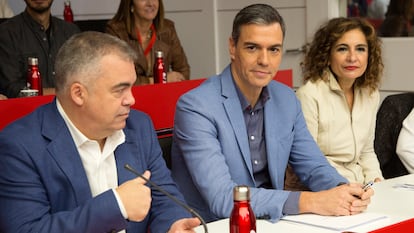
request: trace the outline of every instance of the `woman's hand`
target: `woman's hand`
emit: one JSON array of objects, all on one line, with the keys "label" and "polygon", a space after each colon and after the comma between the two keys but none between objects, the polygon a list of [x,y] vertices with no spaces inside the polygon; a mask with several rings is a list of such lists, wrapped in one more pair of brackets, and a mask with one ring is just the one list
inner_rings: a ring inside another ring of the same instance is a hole
[{"label": "woman's hand", "polygon": [[167,82],[176,82],[183,81],[185,80],[184,76],[180,73],[178,72],[172,71],[167,73]]}]

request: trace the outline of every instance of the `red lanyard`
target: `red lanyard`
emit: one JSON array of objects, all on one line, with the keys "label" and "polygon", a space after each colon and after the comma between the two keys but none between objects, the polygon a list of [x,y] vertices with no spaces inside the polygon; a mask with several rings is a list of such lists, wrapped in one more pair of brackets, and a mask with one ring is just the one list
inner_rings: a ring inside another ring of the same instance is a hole
[{"label": "red lanyard", "polygon": [[[154,24],[151,24],[151,27],[152,35],[149,43],[145,49],[144,53],[145,57],[151,50],[155,42],[156,38],[156,33]],[[141,45],[142,47],[142,40],[138,29],[136,27],[136,30],[137,38],[139,42]]]}]

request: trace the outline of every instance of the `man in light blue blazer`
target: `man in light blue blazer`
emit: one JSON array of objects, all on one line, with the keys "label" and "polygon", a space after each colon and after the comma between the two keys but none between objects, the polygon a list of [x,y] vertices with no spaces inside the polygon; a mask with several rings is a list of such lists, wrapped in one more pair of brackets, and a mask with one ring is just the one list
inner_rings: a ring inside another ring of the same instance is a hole
[{"label": "man in light blue blazer", "polygon": [[[233,206],[232,188],[237,185],[247,185],[251,187],[251,204],[256,216],[276,221],[286,214],[313,213],[328,215],[346,215],[355,214],[365,210],[373,193],[372,189],[364,192],[361,184],[348,184],[327,161],[309,133],[302,113],[300,104],[291,88],[272,80],[278,70],[281,60],[285,26],[282,18],[273,7],[262,4],[254,4],[243,9],[237,14],[233,24],[233,31],[229,43],[231,63],[221,74],[209,78],[198,87],[183,95],[178,101],[175,114],[175,123],[172,153],[172,174],[187,202],[203,216],[207,222],[229,217]],[[286,166],[289,162],[304,184],[311,188],[314,192],[291,192],[283,190]]]},{"label": "man in light blue blazer", "polygon": [[159,191],[149,189],[144,180],[123,168],[127,164],[179,199],[184,200],[173,181],[167,168],[150,119],[146,114],[129,109],[135,102],[131,89],[136,79],[134,64],[136,56],[126,43],[107,34],[96,32],[84,32],[74,36],[63,45],[57,57],[56,68],[57,97],[54,101],[39,108],[29,115],[11,124],[0,132],[0,233],[31,232],[64,232],[68,233],[105,232],[160,233],[179,231],[188,232],[201,223]]}]

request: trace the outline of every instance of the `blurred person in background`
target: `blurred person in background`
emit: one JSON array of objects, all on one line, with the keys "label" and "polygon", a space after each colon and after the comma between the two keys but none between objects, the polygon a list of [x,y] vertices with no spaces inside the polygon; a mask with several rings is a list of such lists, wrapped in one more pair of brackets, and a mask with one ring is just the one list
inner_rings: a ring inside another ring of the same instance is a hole
[{"label": "blurred person in background", "polygon": [[[9,18],[14,16],[14,13],[10,7],[7,0],[0,0],[0,18]],[[0,93],[0,100],[3,100],[8,98],[4,95]]]},{"label": "blurred person in background", "polygon": [[136,62],[137,84],[148,84],[153,83],[153,66],[155,58],[155,52],[159,50],[163,52],[165,66],[167,71],[167,82],[174,82],[190,79],[190,68],[183,48],[178,37],[174,24],[171,20],[164,18],[164,6],[162,0],[121,0],[117,11],[114,17],[107,24],[106,32],[120,38],[128,43],[137,53],[139,57],[138,61]]},{"label": "blurred person in background", "polygon": [[54,94],[55,80],[54,62],[58,50],[65,41],[74,34],[79,32],[79,28],[74,24],[66,22],[51,15],[51,7],[54,0],[45,0],[41,1],[35,0],[25,0],[26,6],[25,10],[21,13],[0,24],[0,93],[8,97],[8,98],[17,97],[21,89],[24,89],[27,85],[28,57],[37,57],[39,61],[39,70],[42,78],[43,94]]},{"label": "blurred person in background", "polygon": [[413,26],[414,20],[414,0],[391,0],[388,6],[387,12],[384,20],[381,25],[379,29],[379,36],[384,37],[401,37],[414,36],[414,30]]}]

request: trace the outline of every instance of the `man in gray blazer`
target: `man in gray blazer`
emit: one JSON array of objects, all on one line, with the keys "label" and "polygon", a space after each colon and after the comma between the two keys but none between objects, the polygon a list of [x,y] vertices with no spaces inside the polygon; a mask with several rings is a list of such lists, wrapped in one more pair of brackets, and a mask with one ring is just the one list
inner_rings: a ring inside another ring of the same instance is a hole
[{"label": "man in gray blazer", "polygon": [[[262,4],[255,4],[242,9],[236,16],[233,25],[233,31],[229,43],[231,63],[221,74],[209,78],[197,88],[187,93],[180,98],[176,107],[174,137],[172,152],[172,174],[187,202],[194,208],[208,221],[229,217],[233,204],[232,190],[234,186],[244,184],[251,187],[251,205],[257,217],[268,218],[275,222],[285,214],[314,213],[325,215],[351,215],[365,210],[373,193],[371,189],[364,192],[361,184],[348,184],[326,160],[308,131],[301,109],[300,104],[291,88],[272,80],[276,73],[281,62],[283,42],[285,33],[285,26],[282,18],[273,7]],[[285,171],[289,162],[300,178],[313,192],[291,192],[283,190]]]}]

